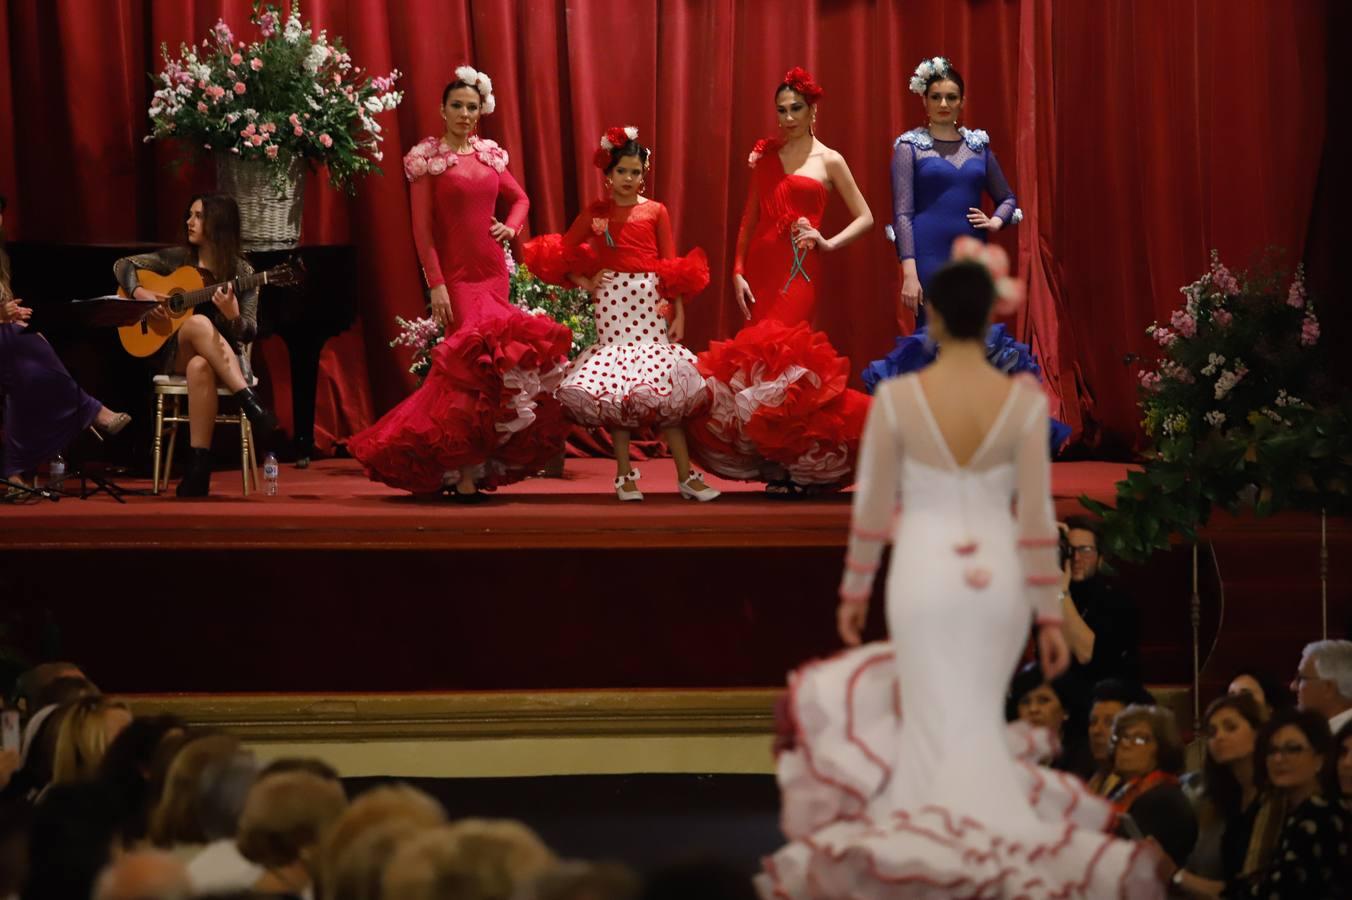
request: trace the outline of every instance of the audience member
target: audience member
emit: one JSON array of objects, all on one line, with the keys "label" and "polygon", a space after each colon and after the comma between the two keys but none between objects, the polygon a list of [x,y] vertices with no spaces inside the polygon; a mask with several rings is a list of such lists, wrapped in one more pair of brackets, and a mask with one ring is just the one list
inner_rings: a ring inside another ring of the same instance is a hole
[{"label": "audience member", "polygon": [[1089,752],[1083,737],[1083,706],[1078,682],[1066,677],[1047,682],[1038,663],[1030,662],[1019,669],[1013,678],[1007,700],[1006,717],[1048,729],[1059,743],[1059,752],[1049,763],[1053,768],[1079,773],[1088,767]]},{"label": "audience member", "polygon": [[445,814],[440,804],[428,794],[406,785],[391,785],[374,788],[358,796],[349,806],[322,841],[319,856],[319,879],[325,900],[380,900],[380,885],[386,865],[402,842],[426,830],[445,824]]},{"label": "audience member", "polygon": [[[1154,838],[1177,867],[1182,865],[1196,843],[1198,827],[1192,807],[1179,784],[1178,775],[1183,765],[1183,746],[1172,712],[1160,706],[1131,705],[1116,716],[1112,736],[1112,755],[1114,772],[1121,784],[1108,796],[1120,815],[1127,816],[1143,837]],[[1124,824],[1124,834],[1133,837],[1130,824]]]},{"label": "audience member", "polygon": [[1143,686],[1120,679],[1105,679],[1094,686],[1090,699],[1090,706],[1086,736],[1092,767],[1090,771],[1076,773],[1088,779],[1088,786],[1096,795],[1105,796],[1117,787],[1118,782],[1112,771],[1111,742],[1114,718],[1126,707],[1133,704],[1154,705],[1154,698]]},{"label": "audience member", "polygon": [[387,900],[512,900],[515,893],[556,864],[556,858],[533,831],[517,821],[467,819],[426,831],[402,844],[388,863],[383,880],[383,897]]},{"label": "audience member", "polygon": [[1227,694],[1246,693],[1254,697],[1259,704],[1265,721],[1275,711],[1294,707],[1295,701],[1289,689],[1270,673],[1259,669],[1245,668],[1236,673],[1228,683]]},{"label": "audience member", "polygon": [[109,744],[132,722],[132,715],[125,703],[97,695],[77,699],[65,716],[58,733],[52,771],[52,784],[68,784],[92,780],[97,775],[100,764]]},{"label": "audience member", "polygon": [[190,863],[206,844],[215,840],[234,837],[247,792],[256,775],[257,766],[252,753],[242,748],[237,737],[224,734],[209,734],[189,739],[170,762],[162,796],[151,816],[149,838],[155,846],[172,851],[186,863]]},{"label": "audience member", "polygon": [[1113,677],[1139,683],[1141,679],[1139,656],[1140,621],[1136,605],[1117,588],[1102,570],[1100,550],[1100,527],[1097,520],[1087,517],[1069,517],[1065,524],[1071,554],[1065,569],[1062,600],[1063,627],[1071,654],[1070,676],[1089,686]]},{"label": "audience member", "polygon": [[122,822],[119,829],[122,845],[131,847],[144,840],[148,833],[150,813],[154,799],[156,763],[168,741],[177,750],[177,739],[186,736],[186,724],[176,715],[161,715],[136,718],[110,743],[99,766],[98,779],[110,787],[116,795],[122,812]]},{"label": "audience member", "polygon": [[[260,778],[250,790],[239,825],[237,845],[242,858],[262,868],[262,874],[249,886],[260,892],[303,896],[312,891],[318,867],[318,849],[321,838],[340,818],[348,804],[341,783],[303,771],[285,771]],[[201,883],[194,883],[197,890],[204,891]]]},{"label": "audience member", "polygon": [[1335,748],[1338,760],[1336,769],[1339,785],[1340,795],[1346,809],[1352,814],[1352,722],[1344,724],[1335,737]]},{"label": "audience member", "polygon": [[1327,718],[1330,732],[1336,732],[1347,722],[1352,720],[1352,640],[1327,640],[1310,643],[1304,649],[1296,677],[1290,688],[1296,693],[1298,709],[1317,713]]},{"label": "audience member", "polygon": [[93,900],[188,900],[193,895],[183,863],[170,853],[157,850],[142,850],[123,855],[107,867],[98,880]]},{"label": "audience member", "polygon": [[75,698],[68,695],[70,683],[57,684],[64,679],[79,682],[88,687],[90,693],[96,693],[97,689],[89,682],[81,669],[73,663],[64,661],[52,661],[37,665],[19,675],[14,685],[13,694],[14,704],[26,720],[43,707],[63,703]]}]

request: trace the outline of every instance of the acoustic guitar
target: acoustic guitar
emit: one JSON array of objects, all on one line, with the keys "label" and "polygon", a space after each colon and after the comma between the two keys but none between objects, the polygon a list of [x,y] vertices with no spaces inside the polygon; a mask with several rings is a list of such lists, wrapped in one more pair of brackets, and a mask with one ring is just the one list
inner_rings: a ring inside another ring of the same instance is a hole
[{"label": "acoustic guitar", "polygon": [[[148,313],[136,323],[118,328],[119,338],[124,347],[132,356],[147,357],[157,352],[194,312],[196,306],[211,302],[216,290],[232,284],[237,295],[266,284],[285,285],[297,284],[303,279],[304,271],[297,259],[261,272],[239,276],[226,282],[207,285],[203,270],[190,266],[184,266],[167,275],[160,275],[149,269],[137,269],[139,286],[168,297],[161,306],[170,314],[165,318]],[[127,297],[126,289],[119,289],[118,296]]]}]

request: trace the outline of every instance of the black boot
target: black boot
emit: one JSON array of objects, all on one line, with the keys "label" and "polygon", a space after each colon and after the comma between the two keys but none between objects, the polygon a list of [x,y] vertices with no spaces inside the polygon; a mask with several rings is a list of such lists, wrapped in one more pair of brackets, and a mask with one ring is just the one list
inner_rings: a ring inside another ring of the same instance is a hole
[{"label": "black boot", "polygon": [[242,411],[252,426],[257,438],[264,441],[270,437],[277,427],[277,421],[274,415],[262,406],[253,390],[247,387],[234,393],[233,397],[239,402]]},{"label": "black boot", "polygon": [[186,470],[176,489],[176,497],[200,497],[209,495],[210,481],[212,470],[212,463],[209,449],[191,447]]}]

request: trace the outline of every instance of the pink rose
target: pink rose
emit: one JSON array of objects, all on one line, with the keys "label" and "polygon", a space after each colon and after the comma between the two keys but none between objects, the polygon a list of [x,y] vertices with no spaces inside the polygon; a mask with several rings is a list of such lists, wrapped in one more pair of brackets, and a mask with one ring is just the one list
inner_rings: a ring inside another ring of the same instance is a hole
[{"label": "pink rose", "polygon": [[300,119],[296,113],[292,113],[288,118],[288,122],[294,126],[300,126]]},{"label": "pink rose", "polygon": [[198,111],[201,113],[205,113],[208,112],[208,107],[205,102],[199,101],[196,106]]},{"label": "pink rose", "polygon": [[259,58],[256,57],[251,60],[250,65],[253,71],[258,71],[262,69],[264,65],[263,61]]},{"label": "pink rose", "polygon": [[238,95],[243,95],[246,91],[246,85],[242,82],[236,82],[233,87],[234,92]]},{"label": "pink rose", "polygon": [[1305,307],[1306,297],[1306,292],[1303,282],[1297,278],[1291,285],[1286,302],[1288,306],[1299,309]]},{"label": "pink rose", "polygon": [[243,57],[238,53],[234,53],[230,58],[231,65],[241,65],[243,61]]},{"label": "pink rose", "polygon": [[431,158],[427,162],[427,172],[433,175],[439,175],[445,172],[447,165],[445,158],[439,156]]},{"label": "pink rose", "polygon": [[1301,345],[1308,347],[1314,346],[1317,342],[1320,336],[1320,329],[1319,322],[1312,312],[1307,314],[1302,323],[1302,330],[1300,340]]},{"label": "pink rose", "polygon": [[324,133],[319,135],[318,139],[322,146],[329,148],[332,146],[333,142],[332,138],[326,133]]},{"label": "pink rose", "polygon": [[1180,310],[1173,313],[1171,317],[1171,322],[1182,337],[1191,338],[1195,336],[1196,332],[1196,321],[1195,317],[1185,311]]},{"label": "pink rose", "polygon": [[1228,328],[1231,324],[1233,320],[1232,314],[1224,308],[1218,308],[1213,311],[1212,316],[1213,321],[1219,328]]},{"label": "pink rose", "polygon": [[260,134],[255,134],[251,136],[250,141],[254,146],[258,146],[262,144],[264,140],[264,136]]},{"label": "pink rose", "polygon": [[333,81],[334,85],[339,85],[341,82],[341,76],[339,72],[334,72],[332,76]]},{"label": "pink rose", "polygon": [[405,170],[407,177],[411,180],[427,174],[428,168],[426,159],[422,157],[410,156],[405,162]]},{"label": "pink rose", "polygon": [[1139,377],[1139,381],[1142,388],[1152,392],[1158,391],[1161,378],[1158,373],[1151,371],[1141,372]]},{"label": "pink rose", "polygon": [[266,133],[270,134],[275,133],[277,126],[273,123],[266,123],[261,126],[261,130]]},{"label": "pink rose", "polygon": [[1173,345],[1177,340],[1177,336],[1167,328],[1157,328],[1154,333],[1154,337],[1158,344],[1163,347],[1168,347]]},{"label": "pink rose", "polygon": [[300,125],[296,125],[293,130],[293,134],[298,137],[303,136],[304,130]]},{"label": "pink rose", "polygon": [[274,159],[277,157],[279,148],[275,145],[271,145],[266,148],[266,154],[270,159]]}]

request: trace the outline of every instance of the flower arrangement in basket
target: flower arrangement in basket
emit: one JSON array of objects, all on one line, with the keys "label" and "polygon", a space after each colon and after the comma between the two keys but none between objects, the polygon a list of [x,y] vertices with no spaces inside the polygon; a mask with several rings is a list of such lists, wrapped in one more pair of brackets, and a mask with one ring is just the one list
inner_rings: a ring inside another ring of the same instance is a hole
[{"label": "flower arrangement in basket", "polygon": [[[592,302],[589,294],[580,288],[564,289],[543,282],[524,265],[515,262],[509,246],[503,243],[510,282],[509,300],[513,305],[533,315],[545,315],[569,328],[573,335],[568,358],[573,359],[596,342],[597,335]],[[445,339],[442,327],[430,316],[409,321],[397,316],[395,320],[401,331],[390,343],[391,348],[404,347],[414,351],[409,371],[422,381],[430,370],[432,350]]]},{"label": "flower arrangement in basket", "polygon": [[1161,359],[1139,374],[1142,426],[1153,444],[1142,467],[1118,484],[1115,506],[1082,498],[1083,505],[1104,517],[1104,549],[1110,555],[1137,562],[1166,547],[1175,533],[1195,541],[1197,526],[1207,523],[1213,505],[1235,512],[1251,500],[1259,516],[1290,507],[1319,508],[1347,507],[1352,473],[1352,404],[1338,399],[1327,377],[1318,319],[1299,267],[1292,278],[1267,263],[1253,271],[1231,272],[1213,252],[1211,269],[1181,291],[1185,299],[1165,327],[1155,323],[1147,330],[1161,349]]},{"label": "flower arrangement in basket", "polygon": [[248,43],[237,39],[225,21],[219,21],[199,46],[180,45],[179,57],[171,57],[167,45],[161,47],[165,68],[153,79],[157,86],[148,111],[153,129],[147,139],[178,139],[192,149],[228,154],[264,165],[279,185],[298,162],[327,165],[331,185],[352,193],[355,177],[380,171],[382,129],[374,116],[395,109],[404,95],[393,88],[401,72],[372,78],[354,64],[340,37],[331,41],[324,30],[317,33],[300,18],[300,0],[293,0],[285,20],[279,8],[255,0],[250,22],[258,28],[258,38]]}]

